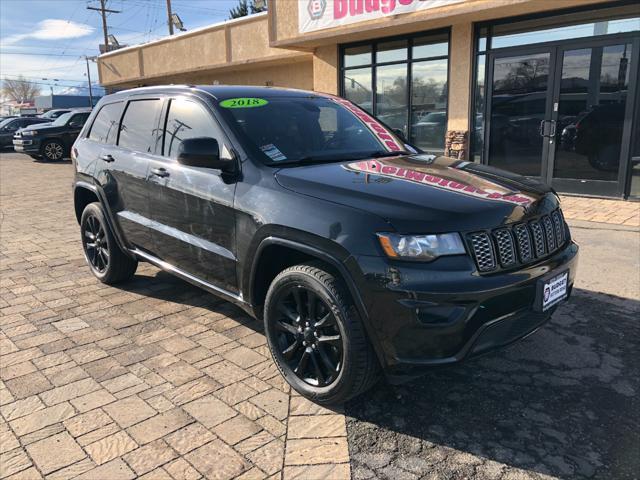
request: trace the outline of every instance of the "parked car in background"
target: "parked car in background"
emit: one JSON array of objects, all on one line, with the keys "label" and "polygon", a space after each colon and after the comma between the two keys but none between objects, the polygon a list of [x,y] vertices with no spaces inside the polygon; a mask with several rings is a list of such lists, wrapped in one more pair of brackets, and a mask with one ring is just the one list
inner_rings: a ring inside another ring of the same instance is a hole
[{"label": "parked car in background", "polygon": [[539,329],[571,292],[576,272],[578,249],[564,220],[555,191],[540,182],[483,165],[420,153],[376,119],[344,98],[293,89],[222,86],[168,86],[128,90],[104,97],[71,150],[75,172],[74,205],[85,257],[91,271],[102,283],[113,284],[131,279],[140,260],[148,262],[236,304],[264,322],[266,339],[276,364],[286,381],[298,392],[321,404],[339,404],[373,386],[382,369],[391,381],[404,381],[432,366],[454,363],[515,341]]},{"label": "parked car in background", "polygon": [[0,122],[0,148],[4,148],[12,145],[12,141],[15,133],[20,129],[35,124],[48,124],[52,120],[35,117],[10,117]]},{"label": "parked car in background", "polygon": [[51,122],[44,125],[33,125],[18,131],[13,138],[14,149],[18,152],[25,153],[36,159],[44,159],[50,161],[58,161],[69,156],[71,147],[76,139],[90,114],[91,109],[75,109],[63,114]]},{"label": "parked car in background", "polygon": [[62,115],[71,111],[71,109],[54,109],[46,112],[40,115],[40,118],[48,118],[53,120],[57,118]]}]

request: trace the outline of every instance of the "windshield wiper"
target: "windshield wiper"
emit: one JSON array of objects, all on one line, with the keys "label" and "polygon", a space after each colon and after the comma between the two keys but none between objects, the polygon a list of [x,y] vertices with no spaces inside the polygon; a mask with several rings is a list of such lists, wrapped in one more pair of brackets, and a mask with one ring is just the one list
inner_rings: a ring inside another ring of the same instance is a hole
[{"label": "windshield wiper", "polygon": [[400,151],[377,151],[370,154],[370,158],[375,158],[390,157],[402,155],[411,155],[412,153],[408,151],[402,150],[398,150]]}]

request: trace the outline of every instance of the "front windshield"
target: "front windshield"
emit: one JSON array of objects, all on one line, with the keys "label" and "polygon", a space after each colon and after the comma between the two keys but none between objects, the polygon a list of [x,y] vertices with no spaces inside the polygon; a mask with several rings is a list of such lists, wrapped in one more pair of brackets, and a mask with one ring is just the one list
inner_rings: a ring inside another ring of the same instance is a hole
[{"label": "front windshield", "polygon": [[389,154],[395,151],[401,151],[406,148],[398,138],[375,119],[343,99],[328,97],[282,97],[229,99],[219,102],[220,111],[247,147],[266,164],[273,165],[319,161],[351,160]]},{"label": "front windshield", "polygon": [[55,119],[50,125],[55,126],[64,126],[73,115],[74,112],[68,112],[64,114]]},{"label": "front windshield", "polygon": [[0,122],[0,129],[4,128],[5,127],[10,124],[13,120],[16,120],[13,118],[9,118]]},{"label": "front windshield", "polygon": [[40,117],[43,118],[55,118],[61,115],[59,111],[55,110],[51,110],[47,112],[42,114]]}]

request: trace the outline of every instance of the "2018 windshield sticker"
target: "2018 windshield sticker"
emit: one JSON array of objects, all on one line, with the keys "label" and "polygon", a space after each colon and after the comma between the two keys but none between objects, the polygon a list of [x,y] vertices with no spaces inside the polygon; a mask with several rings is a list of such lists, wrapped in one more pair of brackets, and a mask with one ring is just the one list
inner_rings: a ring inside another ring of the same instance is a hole
[{"label": "2018 windshield sticker", "polygon": [[267,105],[269,102],[265,99],[261,98],[245,97],[240,98],[233,98],[224,100],[219,103],[220,106],[224,108],[244,108],[261,107]]}]

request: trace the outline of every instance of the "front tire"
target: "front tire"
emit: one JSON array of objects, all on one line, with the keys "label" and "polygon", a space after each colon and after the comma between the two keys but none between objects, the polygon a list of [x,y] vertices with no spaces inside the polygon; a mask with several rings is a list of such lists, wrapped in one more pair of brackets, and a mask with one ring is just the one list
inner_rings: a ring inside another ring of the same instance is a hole
[{"label": "front tire", "polygon": [[43,158],[49,161],[55,162],[63,160],[65,155],[65,150],[64,146],[60,141],[56,140],[49,140],[44,143],[41,148],[41,154]]},{"label": "front tire", "polygon": [[86,260],[94,276],[106,284],[114,284],[128,280],[133,276],[137,268],[138,262],[124,253],[119,247],[105,219],[104,213],[99,202],[95,202],[86,206],[82,214],[80,225],[83,249]]},{"label": "front tire", "polygon": [[347,290],[342,281],[319,264],[312,263],[293,266],[283,271],[273,281],[266,296],[264,314],[266,338],[274,360],[286,381],[298,392],[316,403],[328,405],[340,404],[362,393],[373,385],[378,378],[379,366],[373,349],[366,336],[362,322]]}]

